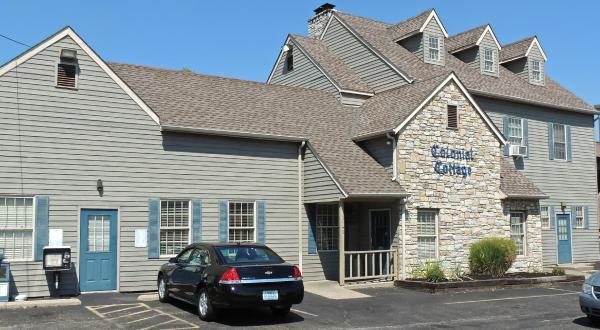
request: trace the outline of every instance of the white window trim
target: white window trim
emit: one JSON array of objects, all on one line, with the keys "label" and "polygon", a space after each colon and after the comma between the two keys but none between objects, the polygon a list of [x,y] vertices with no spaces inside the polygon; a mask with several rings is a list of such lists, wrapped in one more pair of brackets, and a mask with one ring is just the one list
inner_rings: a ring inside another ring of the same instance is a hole
[{"label": "white window trim", "polygon": [[[495,53],[493,49],[491,48],[484,48],[484,54],[483,58],[484,62],[484,66],[483,71],[490,73],[494,73],[496,72],[495,67]],[[487,62],[491,63],[491,70],[487,70],[486,67],[486,63],[489,63]],[[486,56],[486,53],[489,51],[491,55],[491,60],[488,60]]]},{"label": "white window trim", "polygon": [[[527,223],[526,212],[522,211],[509,211],[508,216],[509,229],[512,226],[511,221],[511,214],[516,213],[518,213],[522,215],[522,219],[523,241],[523,249],[522,254],[517,254],[517,256],[527,256],[528,251],[527,246],[528,239],[527,238]],[[512,231],[509,232],[510,238],[512,241]]]},{"label": "white window trim", "polygon": [[[577,206],[573,208],[573,212],[575,216],[575,219],[574,228],[579,229],[584,229],[585,227],[585,220],[586,222],[585,215],[585,211],[584,206]],[[577,208],[581,208],[581,220],[582,218],[581,226],[578,226],[577,223],[577,217],[578,219],[577,212]]]},{"label": "white window trim", "polygon": [[[531,61],[531,77],[532,81],[536,82],[540,82],[543,80],[542,76],[541,61],[533,59]],[[535,79],[535,72],[539,73],[538,74],[539,79]],[[538,65],[537,71],[534,67],[534,63],[537,63]]]},{"label": "white window trim", "polygon": [[510,131],[510,120],[513,119],[519,120],[521,123],[521,141],[520,146],[524,146],[525,139],[524,128],[524,120],[523,118],[515,117],[508,117],[509,121],[509,125],[508,132],[507,140],[510,141],[510,136],[511,138]]},{"label": "white window trim", "polygon": [[[319,226],[318,218],[319,210],[318,210],[320,206],[325,205],[334,205],[332,204],[318,204],[317,202],[316,206],[315,215],[315,228],[316,232],[315,235],[315,239],[318,253],[319,252],[338,252],[339,250],[339,219],[336,219],[336,225],[332,226]],[[319,249],[319,238],[318,236],[320,232],[319,228],[335,228],[338,236],[338,249],[331,249],[323,250]],[[337,208],[337,205],[333,206]],[[338,212],[338,216],[339,218],[339,214]]]},{"label": "white window trim", "polygon": [[168,258],[175,257],[181,253],[185,248],[177,254],[172,254],[166,255],[160,254],[161,246],[160,238],[160,234],[162,229],[186,229],[186,227],[162,227],[162,223],[161,219],[162,213],[162,201],[187,201],[188,203],[188,245],[191,244],[192,236],[191,238],[192,232],[192,209],[191,200],[187,199],[160,199],[159,202],[159,258]]},{"label": "white window trim", "polygon": [[[0,195],[0,198],[31,198],[33,203],[32,208],[32,235],[31,254],[31,258],[27,259],[2,259],[12,263],[15,262],[30,262],[35,261],[35,257],[36,235],[36,207],[37,197],[28,195]],[[9,227],[4,230],[11,230]],[[18,230],[22,230],[22,228],[18,228]]]},{"label": "white window trim", "polygon": [[[230,200],[227,204],[227,242],[238,242],[236,241],[231,241],[229,235],[229,230],[232,229],[253,229],[253,242],[257,242],[257,216],[256,201],[242,200]],[[253,204],[253,222],[254,226],[250,227],[246,226],[242,227],[231,227],[230,224],[230,211],[229,213],[231,203],[244,203]]]},{"label": "white window trim", "polygon": [[[540,206],[540,221],[542,229],[550,229],[551,227],[551,223],[550,225],[551,219],[550,209],[549,206]],[[542,220],[542,208],[545,208],[546,210],[547,217],[548,221],[546,226],[544,226],[544,224]]]},{"label": "white window trim", "polygon": [[[417,238],[417,242],[419,237],[434,237],[435,239],[435,257],[433,258],[428,258],[424,260],[427,261],[434,261],[439,259],[439,216],[440,218],[439,210],[433,209],[421,209],[417,210],[417,228],[419,223],[418,219],[418,215],[419,211],[422,212],[427,212],[432,213],[434,214],[435,226],[435,235],[419,235],[418,231],[418,227],[417,230],[416,236]],[[420,260],[421,257],[419,256],[418,245],[417,246],[417,256]]]},{"label": "white window trim", "polygon": [[[427,39],[428,60],[431,61],[437,62],[441,61],[440,38],[439,36],[433,36],[429,35]],[[431,50],[436,50],[437,52],[437,58],[433,58],[431,57],[432,53]],[[431,47],[431,39],[435,39],[436,41],[436,47]]]},{"label": "white window trim", "polygon": [[[553,129],[552,135],[553,141],[553,158],[554,160],[558,160],[567,161],[568,159],[568,155],[569,149],[568,151],[569,146],[567,142],[567,125],[564,124],[554,123],[552,125],[552,131]],[[556,134],[554,134],[554,127],[555,125],[559,125],[563,126],[564,130],[564,142],[563,142],[565,146],[565,157],[563,158],[557,158],[556,155]]]}]

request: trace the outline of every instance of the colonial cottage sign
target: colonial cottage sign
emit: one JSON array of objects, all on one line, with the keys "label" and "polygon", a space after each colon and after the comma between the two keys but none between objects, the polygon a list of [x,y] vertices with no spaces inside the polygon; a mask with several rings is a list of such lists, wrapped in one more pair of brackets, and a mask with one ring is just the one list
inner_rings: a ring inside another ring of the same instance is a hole
[{"label": "colonial cottage sign", "polygon": [[[431,153],[433,157],[438,158],[456,160],[464,160],[468,162],[474,160],[474,155],[472,150],[460,149],[451,149],[447,147],[441,147],[434,143],[431,147]],[[452,161],[444,161],[437,159],[434,164],[435,173],[447,175],[454,175],[466,177],[471,175],[472,171],[471,167],[467,165],[463,165]]]}]

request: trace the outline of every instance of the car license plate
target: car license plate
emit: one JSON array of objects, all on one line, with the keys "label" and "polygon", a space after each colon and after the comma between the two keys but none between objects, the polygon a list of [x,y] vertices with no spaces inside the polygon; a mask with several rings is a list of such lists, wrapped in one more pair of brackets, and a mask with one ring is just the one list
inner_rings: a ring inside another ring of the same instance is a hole
[{"label": "car license plate", "polygon": [[262,292],[263,300],[265,301],[274,300],[278,300],[278,291],[276,290],[270,290],[268,291],[264,291]]}]

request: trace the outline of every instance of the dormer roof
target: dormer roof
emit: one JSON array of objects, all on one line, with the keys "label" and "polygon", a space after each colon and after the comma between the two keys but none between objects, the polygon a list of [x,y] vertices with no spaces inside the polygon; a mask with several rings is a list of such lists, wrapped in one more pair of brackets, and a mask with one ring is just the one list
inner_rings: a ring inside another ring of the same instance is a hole
[{"label": "dormer roof", "polygon": [[480,26],[461,33],[455,35],[448,38],[446,42],[446,48],[448,52],[453,53],[468,49],[475,46],[479,46],[486,34],[489,32],[496,45],[499,50],[502,48],[489,24],[484,25]]},{"label": "dormer roof", "polygon": [[417,15],[399,23],[388,28],[392,34],[394,39],[397,41],[407,38],[418,33],[422,33],[431,20],[434,18],[437,23],[442,31],[445,37],[449,37],[447,32],[433,8],[431,8]]},{"label": "dormer roof", "polygon": [[532,47],[538,47],[545,61],[547,61],[547,57],[536,36],[532,36],[506,45],[505,45],[500,53],[500,57],[501,63],[509,62],[520,58],[527,57],[531,51]]}]

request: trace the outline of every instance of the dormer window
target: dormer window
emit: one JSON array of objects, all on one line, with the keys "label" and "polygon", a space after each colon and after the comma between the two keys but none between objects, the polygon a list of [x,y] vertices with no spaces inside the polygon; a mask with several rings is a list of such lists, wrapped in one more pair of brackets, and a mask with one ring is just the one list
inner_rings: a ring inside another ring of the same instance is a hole
[{"label": "dormer window", "polygon": [[484,71],[489,72],[494,72],[494,53],[493,49],[487,48],[485,48],[483,53],[484,57]]},{"label": "dormer window", "polygon": [[532,80],[535,82],[541,82],[542,78],[541,69],[541,62],[538,60],[532,60],[531,62],[531,66]]},{"label": "dormer window", "polygon": [[60,59],[57,65],[56,78],[56,87],[70,88],[74,89],[77,88],[78,67],[77,56],[77,51],[70,49],[62,49],[60,53]]},{"label": "dormer window", "polygon": [[429,60],[434,61],[436,62],[440,60],[440,50],[439,37],[434,36],[430,36],[428,39],[429,50],[428,55]]},{"label": "dormer window", "polygon": [[285,60],[285,67],[287,72],[292,71],[294,67],[293,58],[293,48],[290,44],[286,53]]}]

